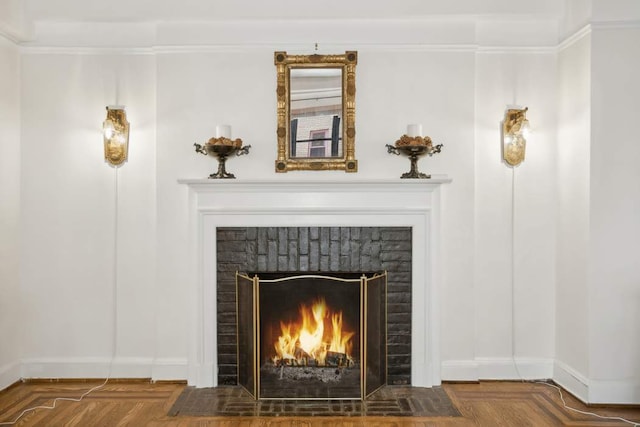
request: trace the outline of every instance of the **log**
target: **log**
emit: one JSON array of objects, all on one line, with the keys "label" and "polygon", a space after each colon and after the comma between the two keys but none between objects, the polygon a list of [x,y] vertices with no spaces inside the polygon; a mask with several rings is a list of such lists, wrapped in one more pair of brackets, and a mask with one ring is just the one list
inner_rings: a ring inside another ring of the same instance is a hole
[{"label": "log", "polygon": [[326,366],[336,367],[347,366],[349,363],[347,355],[344,353],[328,351],[326,355],[325,362]]}]

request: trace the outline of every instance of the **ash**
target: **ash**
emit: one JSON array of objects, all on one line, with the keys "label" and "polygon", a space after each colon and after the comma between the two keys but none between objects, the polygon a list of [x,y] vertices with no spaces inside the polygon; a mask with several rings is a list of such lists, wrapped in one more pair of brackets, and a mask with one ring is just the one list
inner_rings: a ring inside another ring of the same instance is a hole
[{"label": "ash", "polygon": [[354,374],[359,374],[359,370],[357,366],[353,365],[349,367],[328,367],[306,366],[286,366],[284,365],[276,366],[271,363],[267,363],[262,366],[261,372],[269,377],[287,381],[318,381],[324,383],[335,383],[340,382]]}]

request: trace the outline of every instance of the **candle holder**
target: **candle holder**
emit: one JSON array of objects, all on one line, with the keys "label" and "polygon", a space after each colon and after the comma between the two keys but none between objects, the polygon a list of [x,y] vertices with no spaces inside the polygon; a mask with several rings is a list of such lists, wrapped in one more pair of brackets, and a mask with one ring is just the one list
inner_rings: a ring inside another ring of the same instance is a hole
[{"label": "candle holder", "polygon": [[434,146],[430,137],[420,137],[422,136],[410,137],[405,134],[400,139],[395,142],[395,145],[386,144],[388,153],[397,155],[404,154],[410,159],[411,165],[410,171],[402,174],[400,177],[404,179],[409,178],[430,179],[432,175],[419,172],[417,164],[419,157],[425,155],[432,156],[433,154],[440,153],[443,146],[443,144],[439,144]]},{"label": "candle holder", "polygon": [[206,143],[202,145],[200,144],[194,143],[195,151],[204,155],[216,157],[218,161],[218,168],[217,172],[209,175],[209,179],[235,179],[235,175],[226,171],[226,161],[228,157],[234,154],[237,156],[248,154],[251,147],[250,145],[242,146],[242,140],[238,138],[234,140],[223,137],[218,138],[212,138]]}]

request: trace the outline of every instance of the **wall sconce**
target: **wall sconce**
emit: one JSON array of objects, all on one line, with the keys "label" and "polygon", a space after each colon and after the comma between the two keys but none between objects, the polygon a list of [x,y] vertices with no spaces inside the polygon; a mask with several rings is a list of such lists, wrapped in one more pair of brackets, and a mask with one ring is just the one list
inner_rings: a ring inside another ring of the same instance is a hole
[{"label": "wall sconce", "polygon": [[129,130],[129,123],[126,118],[126,113],[123,106],[107,106],[107,115],[106,119],[103,123],[104,145],[104,153],[105,159],[111,166],[118,166],[122,164],[127,160],[128,154]]},{"label": "wall sconce", "polygon": [[528,107],[521,109],[507,109],[503,123],[503,132],[502,136],[503,148],[503,158],[508,165],[515,166],[519,165],[525,159],[526,140],[530,132],[529,122],[526,118],[526,114]]}]

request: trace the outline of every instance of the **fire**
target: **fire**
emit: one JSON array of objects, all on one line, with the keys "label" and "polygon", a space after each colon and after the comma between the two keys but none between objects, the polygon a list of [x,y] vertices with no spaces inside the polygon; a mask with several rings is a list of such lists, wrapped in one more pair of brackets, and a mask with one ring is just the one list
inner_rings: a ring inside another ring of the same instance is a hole
[{"label": "fire", "polygon": [[343,312],[330,313],[325,301],[322,297],[309,306],[302,304],[299,309],[300,318],[298,322],[280,323],[281,334],[274,346],[277,355],[272,359],[275,364],[310,365],[323,366],[341,366],[351,364],[352,339],[354,332],[343,331]]}]

